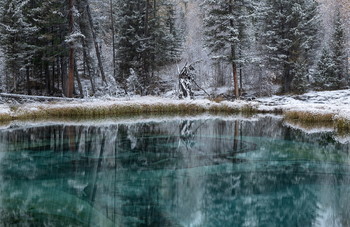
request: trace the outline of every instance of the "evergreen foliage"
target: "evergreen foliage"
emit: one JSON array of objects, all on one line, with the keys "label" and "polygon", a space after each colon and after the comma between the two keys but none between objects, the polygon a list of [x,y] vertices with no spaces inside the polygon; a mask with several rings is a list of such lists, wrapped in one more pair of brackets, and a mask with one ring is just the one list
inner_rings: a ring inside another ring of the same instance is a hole
[{"label": "evergreen foliage", "polygon": [[323,51],[320,59],[317,66],[317,72],[315,76],[315,80],[314,85],[316,89],[321,90],[330,90],[338,88],[339,84],[339,82],[336,70],[336,66],[334,62],[334,58],[330,52],[329,50],[325,49]]},{"label": "evergreen foliage", "polygon": [[334,68],[336,76],[337,76],[338,84],[337,88],[340,89],[345,87],[350,83],[348,82],[349,76],[347,71],[348,65],[348,60],[346,44],[346,40],[344,28],[344,23],[341,16],[339,11],[338,11],[335,16],[334,25],[334,32],[332,36],[331,45],[330,44],[333,57]]},{"label": "evergreen foliage", "polygon": [[138,80],[141,85],[136,92],[143,95],[154,93],[155,84],[158,80],[155,75],[156,70],[178,58],[179,52],[178,52],[180,44],[174,24],[174,16],[173,5],[163,0],[144,0],[140,1],[132,0],[119,1],[117,5],[118,11],[116,26],[117,24],[117,54],[119,70],[118,81],[127,90],[126,82],[128,77],[131,76],[130,71],[134,71],[138,77]]},{"label": "evergreen foliage", "polygon": [[16,92],[22,80],[24,80],[23,76],[23,72],[33,59],[35,54],[38,50],[36,46],[31,44],[31,38],[36,34],[39,29],[31,23],[29,16],[29,0],[3,0],[0,2],[1,8],[1,16],[2,14],[0,25],[0,43],[3,48],[5,59],[5,67],[9,75],[8,79],[6,82],[7,88],[11,89],[11,91]]},{"label": "evergreen foliage", "polygon": [[31,88],[38,87],[42,88],[47,87],[47,93],[54,92],[54,77],[50,71],[56,62],[55,56],[64,56],[66,51],[64,40],[67,33],[66,29],[62,26],[65,22],[61,1],[56,0],[40,1],[18,0],[2,0],[2,12],[0,28],[1,36],[0,43],[3,48],[6,61],[5,67],[10,75],[6,78],[12,83],[7,85],[8,91],[15,92],[20,89],[22,91],[25,85],[29,94],[31,93]]},{"label": "evergreen foliage", "polygon": [[341,89],[345,88],[348,84],[347,65],[346,38],[345,37],[344,24],[340,15],[339,11],[335,14],[334,23],[334,30],[331,37],[329,48],[324,48],[321,56],[318,62],[317,69],[315,77],[315,88],[321,90],[332,90]]},{"label": "evergreen foliage", "polygon": [[301,69],[310,69],[313,64],[315,52],[318,42],[317,40],[319,27],[319,21],[317,7],[317,2],[313,0],[267,0],[267,4],[269,8],[265,15],[266,15],[265,22],[264,44],[270,67],[279,75],[282,85],[282,92],[290,92],[299,90],[300,83],[306,80],[298,78],[296,81],[293,81],[299,73]]},{"label": "evergreen foliage", "polygon": [[225,61],[231,64],[234,83],[235,96],[239,96],[238,87],[238,80],[237,76],[238,64],[243,64],[245,59],[242,55],[243,49],[248,40],[246,34],[247,22],[249,18],[248,15],[249,4],[243,0],[236,1],[230,0],[231,1],[217,0],[205,0],[203,3],[203,8],[205,12],[204,21],[206,29],[204,34],[206,39],[206,46],[215,54],[214,57],[217,60]]},{"label": "evergreen foliage", "polygon": [[[199,60],[202,64],[199,70],[197,81],[200,85],[208,86],[216,81],[216,86],[224,86],[231,82],[233,77],[235,97],[242,95],[246,90],[255,95],[272,95],[280,85],[282,93],[300,93],[312,89],[343,89],[349,87],[349,39],[345,25],[347,21],[342,9],[329,10],[328,15],[332,15],[333,23],[330,29],[325,29],[326,35],[321,34],[321,19],[328,23],[328,19],[321,18],[318,0],[118,0],[71,0],[67,1],[55,0],[0,0],[0,70],[4,71],[0,77],[0,89],[5,92],[40,95],[69,96],[81,97],[93,95],[158,94],[165,89],[172,89],[178,81],[170,76],[176,73],[176,63],[184,64]],[[206,50],[201,49],[204,41]],[[182,44],[186,44],[186,49],[182,49]]]}]

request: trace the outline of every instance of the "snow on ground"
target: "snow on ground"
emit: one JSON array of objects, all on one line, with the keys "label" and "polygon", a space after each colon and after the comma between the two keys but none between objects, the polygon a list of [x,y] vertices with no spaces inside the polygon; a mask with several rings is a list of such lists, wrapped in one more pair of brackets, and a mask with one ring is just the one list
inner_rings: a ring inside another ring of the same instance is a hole
[{"label": "snow on ground", "polygon": [[333,114],[337,117],[341,117],[345,119],[350,120],[350,90],[339,90],[337,91],[333,91],[311,92],[304,94],[300,95],[282,96],[274,96],[266,98],[262,98],[258,99],[259,105],[258,109],[263,110],[270,111],[274,109],[279,109],[283,111],[302,111],[317,114]]},{"label": "snow on ground", "polygon": [[13,104],[0,104],[0,114],[6,114],[14,116],[20,112],[32,112],[47,108],[63,108],[86,107],[95,108],[113,106],[118,105],[122,106],[147,105],[169,105],[192,104],[208,109],[211,107],[221,105],[236,108],[242,108],[248,105],[261,111],[267,112],[284,111],[299,111],[308,112],[316,114],[332,114],[337,117],[350,120],[350,90],[339,90],[337,91],[311,92],[301,95],[297,95],[275,96],[263,98],[259,98],[253,101],[235,100],[237,101],[224,101],[217,103],[204,98],[192,100],[181,100],[170,98],[147,96],[142,97],[138,96],[118,98],[112,97],[108,97],[97,99],[90,98],[82,100],[48,102],[37,102],[14,106]]}]

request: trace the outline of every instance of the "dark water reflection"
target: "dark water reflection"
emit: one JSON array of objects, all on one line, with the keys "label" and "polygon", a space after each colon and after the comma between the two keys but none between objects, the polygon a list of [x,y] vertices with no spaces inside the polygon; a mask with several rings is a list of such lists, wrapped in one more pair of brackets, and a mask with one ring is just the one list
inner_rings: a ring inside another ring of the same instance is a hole
[{"label": "dark water reflection", "polygon": [[283,125],[282,121],[277,118],[265,117],[251,119],[210,117],[197,118],[139,121],[135,123],[109,122],[94,124],[88,123],[37,125],[21,125],[0,130],[0,223],[6,226],[188,226],[350,226],[350,167],[349,146],[335,142],[332,133],[323,133],[307,134]]}]

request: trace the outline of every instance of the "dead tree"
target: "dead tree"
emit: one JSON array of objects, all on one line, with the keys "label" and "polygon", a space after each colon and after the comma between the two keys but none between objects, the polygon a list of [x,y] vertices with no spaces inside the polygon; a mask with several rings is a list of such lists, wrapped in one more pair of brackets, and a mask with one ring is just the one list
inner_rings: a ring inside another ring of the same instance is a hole
[{"label": "dead tree", "polygon": [[194,79],[194,72],[193,74],[194,69],[191,65],[187,66],[187,64],[186,64],[181,71],[179,75],[179,97],[180,99],[189,98],[193,99],[193,96],[194,94],[192,90],[192,86]]},{"label": "dead tree", "polygon": [[193,85],[197,86],[200,89],[209,97],[210,97],[210,94],[196,83],[195,79],[195,75],[194,71],[195,71],[194,67],[192,66],[193,64],[188,65],[186,64],[181,71],[179,75],[179,97],[180,99],[189,98],[193,99],[194,98]]}]

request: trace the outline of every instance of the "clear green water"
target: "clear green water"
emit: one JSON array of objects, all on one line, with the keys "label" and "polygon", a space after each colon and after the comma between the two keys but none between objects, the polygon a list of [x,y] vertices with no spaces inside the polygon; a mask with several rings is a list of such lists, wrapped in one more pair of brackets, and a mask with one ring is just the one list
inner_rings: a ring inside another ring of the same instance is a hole
[{"label": "clear green water", "polygon": [[268,117],[257,119],[209,118],[161,120],[133,123],[88,123],[14,126],[0,131],[0,226],[303,226],[350,226],[350,168],[349,145],[340,144],[335,141],[332,133],[318,133],[309,135],[284,126],[280,120]]}]

